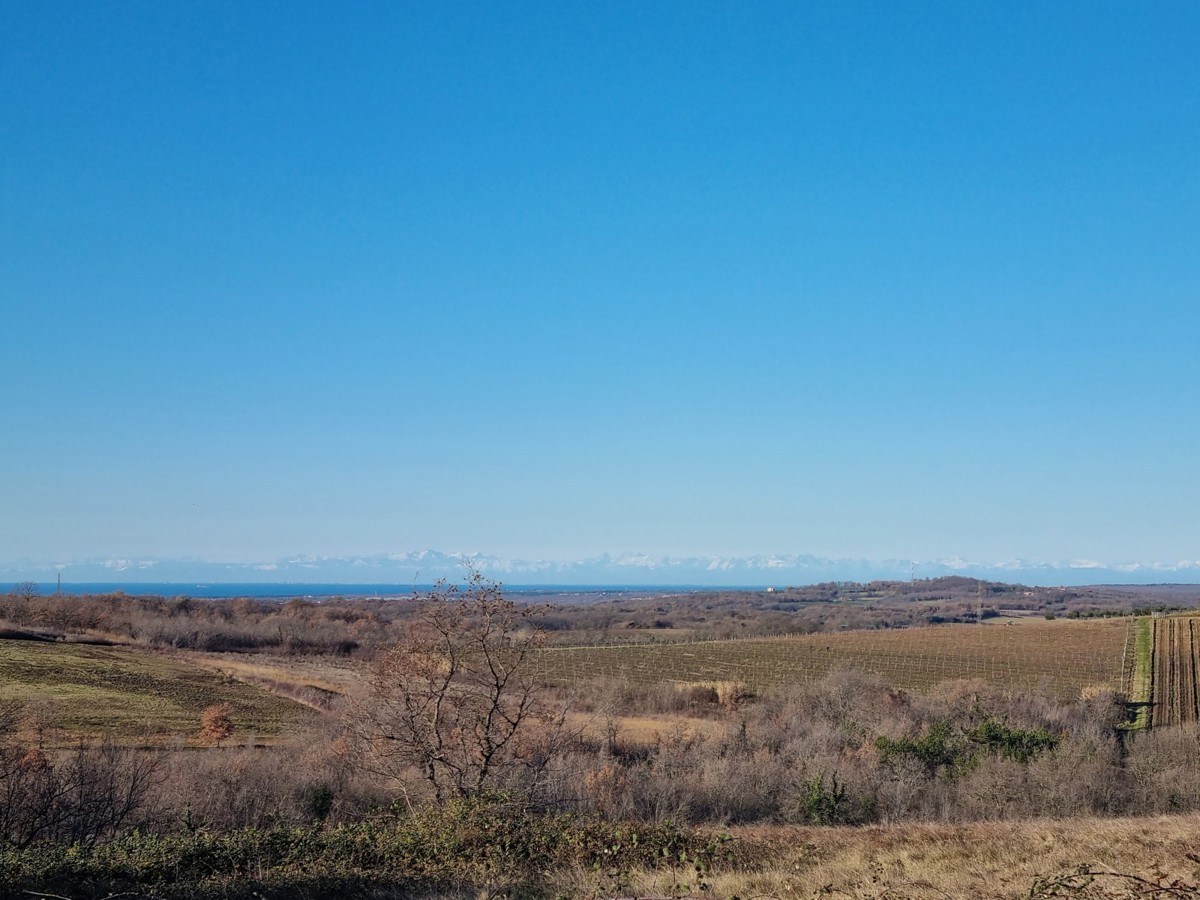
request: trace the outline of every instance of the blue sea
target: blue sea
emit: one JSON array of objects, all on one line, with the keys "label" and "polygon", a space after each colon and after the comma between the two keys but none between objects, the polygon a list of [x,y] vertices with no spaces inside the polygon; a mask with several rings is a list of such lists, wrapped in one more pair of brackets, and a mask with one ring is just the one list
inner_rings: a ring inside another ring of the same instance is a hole
[{"label": "blue sea", "polygon": [[[143,582],[67,583],[61,585],[61,593],[71,595],[106,594],[121,592],[133,596],[153,596],[207,598],[215,599],[240,597],[270,599],[309,598],[316,599],[337,597],[356,598],[391,598],[411,596],[432,590],[433,584],[217,583]],[[570,602],[573,597],[579,600],[591,600],[608,595],[656,595],[686,593],[713,589],[694,586],[580,585],[544,585],[528,586],[504,584],[504,595],[515,598],[553,597],[557,602]],[[53,594],[58,587],[54,582],[36,584],[41,595]],[[16,583],[0,583],[0,593],[6,593],[16,588]],[[738,588],[719,588],[725,591]]]}]

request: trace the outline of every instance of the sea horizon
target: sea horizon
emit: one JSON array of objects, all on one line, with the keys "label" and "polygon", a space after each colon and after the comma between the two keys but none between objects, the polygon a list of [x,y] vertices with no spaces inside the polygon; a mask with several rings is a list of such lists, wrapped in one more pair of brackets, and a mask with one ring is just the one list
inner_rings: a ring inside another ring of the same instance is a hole
[{"label": "sea horizon", "polygon": [[[251,598],[255,599],[391,598],[419,595],[433,590],[437,585],[430,583],[403,584],[385,583],[231,582],[65,582],[42,581],[0,582],[0,593],[10,592],[24,584],[33,583],[41,596],[77,596],[121,593],[131,596],[187,597],[205,599]],[[764,590],[771,585],[708,586],[698,585],[593,584],[527,585],[502,583],[503,592],[511,595],[634,594],[654,594],[733,590]]]}]

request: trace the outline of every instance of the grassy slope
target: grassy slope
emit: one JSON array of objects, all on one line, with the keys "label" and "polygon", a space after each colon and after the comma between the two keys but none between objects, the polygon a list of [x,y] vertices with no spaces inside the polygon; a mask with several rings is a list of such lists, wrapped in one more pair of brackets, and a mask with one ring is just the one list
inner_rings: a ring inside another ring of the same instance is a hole
[{"label": "grassy slope", "polygon": [[155,743],[178,737],[195,738],[201,711],[214,703],[230,703],[236,734],[271,739],[292,732],[316,715],[307,707],[262,689],[171,657],[125,648],[58,643],[0,640],[0,700],[20,700],[48,726],[50,741],[64,741],[76,736],[96,736],[110,731],[118,740]]}]

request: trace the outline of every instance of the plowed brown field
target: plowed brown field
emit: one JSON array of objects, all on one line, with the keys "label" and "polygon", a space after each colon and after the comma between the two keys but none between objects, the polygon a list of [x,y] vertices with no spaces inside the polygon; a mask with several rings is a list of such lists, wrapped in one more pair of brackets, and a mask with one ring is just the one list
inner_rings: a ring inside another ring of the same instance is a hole
[{"label": "plowed brown field", "polygon": [[754,687],[812,682],[841,667],[879,675],[897,687],[921,689],[952,679],[981,679],[1004,688],[1043,689],[1065,699],[1076,699],[1086,687],[1122,687],[1122,658],[1130,630],[1129,619],[1083,621],[1038,621],[1017,625],[950,625],[890,630],[825,633],[797,637],[601,647],[549,648],[539,652],[536,663],[542,677],[557,683],[606,677],[635,683],[737,681]]},{"label": "plowed brown field", "polygon": [[1151,723],[1155,726],[1169,726],[1200,720],[1200,697],[1197,686],[1198,644],[1200,640],[1200,624],[1195,617],[1163,617],[1155,620],[1153,649],[1153,678]]}]

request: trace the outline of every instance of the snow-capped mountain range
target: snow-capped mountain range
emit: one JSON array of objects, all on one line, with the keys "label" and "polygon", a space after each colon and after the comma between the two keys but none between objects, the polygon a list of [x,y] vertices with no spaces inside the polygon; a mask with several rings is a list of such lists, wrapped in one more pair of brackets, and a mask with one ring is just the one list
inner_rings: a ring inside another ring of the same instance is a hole
[{"label": "snow-capped mountain range", "polygon": [[709,556],[677,557],[630,553],[569,561],[507,559],[480,553],[451,553],[424,551],[368,556],[294,556],[262,563],[226,563],[189,559],[115,558],[50,562],[18,561],[0,564],[0,583],[24,581],[78,583],[186,583],[427,584],[442,578],[456,579],[470,566],[486,576],[513,585],[782,586],[834,581],[922,578],[957,575],[1034,585],[1200,583],[1200,560],[1112,565],[1090,560],[978,562],[956,558],[921,561],[897,560],[831,559],[802,554],[731,557]]}]

